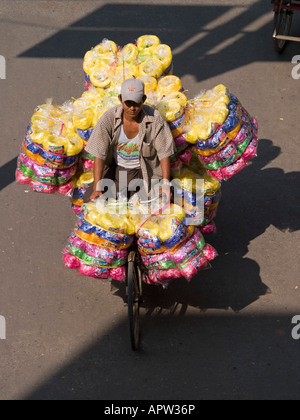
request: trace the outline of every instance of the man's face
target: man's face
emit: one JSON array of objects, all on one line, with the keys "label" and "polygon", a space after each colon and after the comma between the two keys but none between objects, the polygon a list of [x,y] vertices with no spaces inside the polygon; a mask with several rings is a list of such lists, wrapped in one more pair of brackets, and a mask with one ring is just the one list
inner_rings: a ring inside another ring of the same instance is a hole
[{"label": "man's face", "polygon": [[136,118],[140,114],[143,104],[143,102],[139,103],[139,104],[132,101],[128,101],[122,102],[121,100],[124,112],[128,117],[132,118]]}]

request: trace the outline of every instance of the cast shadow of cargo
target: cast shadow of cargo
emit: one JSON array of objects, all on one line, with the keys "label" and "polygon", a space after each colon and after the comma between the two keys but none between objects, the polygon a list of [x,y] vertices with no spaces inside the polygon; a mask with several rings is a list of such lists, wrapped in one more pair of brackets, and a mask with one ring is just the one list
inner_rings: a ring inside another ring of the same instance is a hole
[{"label": "cast shadow of cargo", "polygon": [[[291,339],[291,315],[274,314],[267,316],[214,315],[192,316],[190,314],[185,317],[178,316],[174,318],[158,315],[144,327],[141,351],[131,352],[127,322],[122,320],[104,335],[100,336],[92,343],[64,365],[34,386],[19,398],[23,400],[102,400],[105,406],[111,406],[111,402],[127,400],[141,401],[166,400],[232,400],[299,399],[299,343]],[[94,308],[101,317],[101,307]]]},{"label": "cast shadow of cargo", "polygon": [[15,173],[17,165],[17,157],[0,167],[0,191],[15,181]]},{"label": "cast shadow of cargo", "polygon": [[[202,271],[192,278],[191,282],[187,282],[184,278],[174,280],[165,288],[159,285],[151,285],[143,284],[143,295],[142,312],[145,320],[161,314],[167,314],[171,316],[185,316],[189,306],[198,309],[202,312],[208,309],[214,309],[231,310],[235,312],[241,311],[264,295],[271,292],[267,285],[262,282],[260,276],[260,267],[254,260],[235,254],[228,254],[226,255],[220,255],[212,264],[211,269]],[[113,282],[112,287],[113,293],[121,298],[125,299],[125,286]]]},{"label": "cast shadow of cargo", "polygon": [[[300,172],[285,173],[281,168],[263,168],[279,156],[281,149],[273,144],[271,140],[261,139],[259,143],[258,157],[253,160],[252,164],[223,184],[223,193],[216,220],[218,232],[213,236],[206,235],[206,240],[217,249],[219,256],[212,263],[212,269],[199,272],[189,285],[183,278],[173,281],[166,290],[157,286],[144,285],[144,305],[148,316],[160,310],[167,310],[170,314],[178,309],[183,316],[189,306],[205,310],[210,308],[225,309],[240,311],[251,304],[264,295],[271,292],[268,286],[263,283],[260,277],[260,268],[256,261],[247,257],[249,243],[265,232],[268,227],[273,226],[287,234],[300,230],[300,194],[299,190]],[[119,292],[120,297],[125,295],[122,287]]]},{"label": "cast shadow of cargo", "polygon": [[254,62],[291,61],[291,53],[293,46],[280,57],[272,48],[272,35],[273,29],[271,4],[257,2],[249,6],[234,7],[230,6],[177,5],[115,4],[107,4],[101,7],[40,43],[20,54],[20,58],[32,57],[45,58],[74,58],[83,59],[85,53],[104,39],[110,39],[122,46],[135,40],[146,33],[156,34],[161,40],[172,48],[174,57],[174,73],[180,77],[188,73],[196,76],[197,81],[201,81],[247,65]]}]

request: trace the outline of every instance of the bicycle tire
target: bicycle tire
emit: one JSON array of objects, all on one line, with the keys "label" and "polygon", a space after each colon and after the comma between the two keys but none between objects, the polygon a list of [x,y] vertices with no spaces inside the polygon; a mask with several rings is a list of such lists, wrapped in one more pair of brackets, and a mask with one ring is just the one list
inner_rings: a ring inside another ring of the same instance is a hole
[{"label": "bicycle tire", "polygon": [[128,300],[128,316],[130,336],[131,346],[134,351],[138,351],[140,344],[140,313],[141,291],[141,275],[135,257],[129,259],[128,264],[127,282]]},{"label": "bicycle tire", "polygon": [[[274,29],[278,29],[278,35],[289,36],[292,24],[293,16],[293,12],[285,10],[283,10],[279,15],[279,12],[275,12],[274,17]],[[273,40],[274,44],[274,48],[276,52],[281,54],[284,50],[287,44],[287,41],[274,38],[276,39]]]}]

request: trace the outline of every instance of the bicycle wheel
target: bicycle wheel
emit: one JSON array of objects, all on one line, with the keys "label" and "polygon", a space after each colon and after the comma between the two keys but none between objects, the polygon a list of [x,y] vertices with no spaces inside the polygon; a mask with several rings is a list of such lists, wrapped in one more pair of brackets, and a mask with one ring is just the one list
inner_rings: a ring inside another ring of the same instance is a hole
[{"label": "bicycle wheel", "polygon": [[136,259],[136,254],[134,250],[129,256],[128,263],[127,283],[128,301],[128,315],[130,335],[131,345],[133,350],[135,351],[139,349],[140,339],[140,314],[141,292],[141,275]]},{"label": "bicycle wheel", "polygon": [[[290,33],[292,22],[293,16],[293,12],[288,10],[282,10],[281,13],[277,12],[275,12],[274,19],[274,28],[276,31],[277,35],[288,36]],[[286,46],[287,42],[287,40],[278,39],[274,38],[274,48],[276,52],[281,53],[283,52]]]}]

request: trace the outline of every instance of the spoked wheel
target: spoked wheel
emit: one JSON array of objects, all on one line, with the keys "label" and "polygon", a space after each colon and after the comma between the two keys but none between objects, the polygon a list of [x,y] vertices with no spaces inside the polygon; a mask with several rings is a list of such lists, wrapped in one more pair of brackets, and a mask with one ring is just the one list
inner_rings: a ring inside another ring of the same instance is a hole
[{"label": "spoked wheel", "polygon": [[[277,35],[285,36],[289,36],[292,24],[293,16],[293,12],[289,10],[281,10],[281,12],[275,12],[274,19],[274,28],[276,32]],[[285,40],[274,38],[274,47],[276,52],[281,53],[283,52],[286,46],[287,42],[287,40]]]},{"label": "spoked wheel", "polygon": [[128,314],[130,335],[131,345],[133,350],[135,351],[139,349],[140,341],[140,308],[142,292],[142,285],[141,272],[138,266],[136,259],[136,251],[131,251],[129,255],[128,262],[127,284],[128,302]]}]

